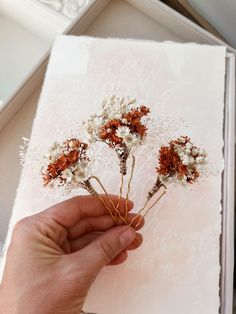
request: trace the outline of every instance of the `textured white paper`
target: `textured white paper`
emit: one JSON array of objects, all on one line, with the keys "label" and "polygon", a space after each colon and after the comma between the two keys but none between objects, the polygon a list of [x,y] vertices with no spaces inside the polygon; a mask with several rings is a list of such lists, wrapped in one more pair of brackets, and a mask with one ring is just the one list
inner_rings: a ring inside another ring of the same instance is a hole
[{"label": "textured white paper", "polygon": [[[57,39],[53,49],[35,121],[30,145],[31,149],[36,146],[43,156],[53,141],[63,139],[68,134],[71,127],[87,119],[90,114],[98,111],[104,95],[114,93],[123,96],[136,97],[138,104],[147,104],[155,117],[167,115],[165,128],[177,136],[188,134],[197,145],[207,149],[209,156],[209,164],[214,173],[204,180],[188,189],[172,186],[168,189],[168,193],[150,213],[143,231],[144,243],[140,249],[130,253],[128,261],[124,264],[116,267],[108,267],[99,275],[90,292],[84,309],[101,314],[217,314],[219,306],[220,245],[221,221],[221,176],[222,164],[225,57],[225,47],[190,44],[160,43],[148,41],[97,39],[85,37],[62,37]],[[11,230],[16,221],[22,217],[40,211],[61,199],[52,190],[43,188],[36,159],[29,156],[24,167],[14,207],[7,243],[9,242]],[[135,209],[140,208],[144,201],[143,194],[155,181],[154,173],[156,158],[153,152],[137,155],[137,162],[140,166],[136,169],[131,196],[135,203]],[[113,194],[117,192],[119,176],[113,167],[106,168],[100,167],[98,175]]]}]

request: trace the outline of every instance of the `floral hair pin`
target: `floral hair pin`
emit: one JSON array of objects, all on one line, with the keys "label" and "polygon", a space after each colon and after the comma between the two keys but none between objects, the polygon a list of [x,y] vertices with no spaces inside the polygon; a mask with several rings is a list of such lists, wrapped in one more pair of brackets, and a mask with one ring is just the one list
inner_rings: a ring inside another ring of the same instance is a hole
[{"label": "floral hair pin", "polygon": [[[139,106],[134,106],[136,100],[127,100],[113,96],[103,101],[101,114],[97,114],[91,115],[87,122],[83,123],[87,132],[89,144],[75,138],[67,140],[62,143],[54,143],[50,149],[46,157],[46,164],[42,169],[42,173],[43,181],[45,186],[52,185],[59,188],[62,186],[69,190],[74,189],[82,188],[95,197],[99,198],[114,220],[121,219],[124,224],[133,225],[137,218],[136,229],[141,222],[140,215],[146,216],[151,208],[163,197],[171,183],[179,183],[182,185],[192,184],[197,181],[202,172],[202,168],[206,163],[206,159],[207,155],[205,151],[193,145],[190,138],[186,136],[182,136],[176,139],[171,140],[166,146],[161,146],[157,155],[156,179],[154,185],[150,189],[146,197],[145,205],[138,212],[131,222],[127,221],[128,213],[128,204],[135,165],[135,152],[138,147],[145,144],[145,140],[148,132],[148,126],[150,110],[147,106],[143,105]],[[96,142],[105,143],[111,148],[115,150],[119,163],[119,170],[121,177],[117,206],[111,200],[107,191],[99,178],[92,173],[92,162],[88,156],[88,152],[91,145]],[[124,177],[128,174],[127,161],[130,156],[132,158],[132,162],[125,195],[126,200],[125,207],[126,207],[125,214],[122,216],[119,210],[120,200],[123,195],[124,183]],[[106,196],[106,203],[92,184],[92,179],[95,179]],[[153,202],[152,200],[156,194],[159,195]]]},{"label": "floral hair pin", "polygon": [[106,144],[115,150],[119,160],[121,174],[126,175],[127,169],[126,163],[132,149],[144,143],[147,132],[147,122],[144,118],[150,113],[150,109],[144,105],[133,108],[130,107],[135,103],[135,99],[130,100],[120,99],[114,96],[104,100],[102,106],[102,112],[98,115],[93,113],[85,125],[90,138],[90,142],[100,141]]},{"label": "floral hair pin", "polygon": [[85,189],[92,195],[96,195],[96,191],[92,187],[89,180],[90,174],[90,161],[87,156],[88,144],[84,143],[78,139],[70,139],[61,144],[56,142],[55,142],[49,151],[46,157],[47,165],[42,170],[44,185],[65,186],[73,188],[77,188],[81,187]]},{"label": "floral hair pin", "polygon": [[[158,164],[156,170],[157,174],[157,178],[155,183],[153,187],[149,192],[147,196],[146,202],[144,206],[138,213],[140,215],[146,216],[148,212],[160,199],[166,192],[168,185],[172,183],[178,183],[182,185],[192,184],[196,182],[199,177],[204,169],[204,167],[207,163],[206,159],[207,155],[206,151],[197,147],[193,145],[190,138],[186,136],[182,136],[178,138],[170,141],[168,145],[163,146],[159,149],[158,158]],[[154,203],[147,209],[145,215],[143,213],[149,202],[153,197],[162,187],[163,191]],[[140,224],[140,220],[136,226],[136,227]]]}]

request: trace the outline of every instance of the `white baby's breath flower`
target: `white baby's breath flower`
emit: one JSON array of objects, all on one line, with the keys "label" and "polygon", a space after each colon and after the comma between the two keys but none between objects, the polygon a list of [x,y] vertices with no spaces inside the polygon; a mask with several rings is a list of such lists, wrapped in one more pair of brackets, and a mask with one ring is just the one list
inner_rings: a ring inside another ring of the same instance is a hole
[{"label": "white baby's breath flower", "polygon": [[75,143],[72,139],[70,142],[69,140],[69,147],[71,148],[75,148]]},{"label": "white baby's breath flower", "polygon": [[22,137],[23,143],[24,144],[20,145],[20,152],[19,150],[20,162],[21,166],[23,166],[25,162],[26,158],[26,154],[29,144],[29,139],[24,137]]},{"label": "white baby's breath flower", "polygon": [[[65,182],[62,180],[60,179],[62,178],[55,178],[53,181],[53,186],[55,186],[60,187],[65,186]],[[68,182],[66,183],[70,183],[72,182]]]},{"label": "white baby's breath flower", "polygon": [[186,143],[186,148],[189,149],[193,148],[192,147],[192,144],[189,142]]},{"label": "white baby's breath flower", "polygon": [[130,134],[130,130],[129,127],[125,126],[120,126],[122,127],[118,127],[118,129],[116,131],[116,136],[121,137],[119,138],[124,138],[128,135]]},{"label": "white baby's breath flower", "polygon": [[169,182],[170,178],[170,177],[162,175],[159,175],[159,178],[162,183],[166,185],[166,184],[171,183]]},{"label": "white baby's breath flower", "polygon": [[187,148],[185,151],[186,154],[189,155],[191,154],[191,150]]},{"label": "white baby's breath flower", "polygon": [[199,152],[200,155],[204,157],[207,157],[207,153],[205,149],[200,149]]},{"label": "white baby's breath flower", "polygon": [[195,159],[193,157],[189,157],[189,164],[192,165],[195,163]]},{"label": "white baby's breath flower", "polygon": [[61,154],[61,153],[64,149],[64,147],[60,144],[58,142],[54,142],[52,146],[49,149],[48,153],[45,157],[50,161],[52,162],[56,160]]},{"label": "white baby's breath flower", "polygon": [[187,177],[184,175],[180,176],[177,176],[176,178],[178,182],[179,183],[183,185],[186,185],[187,181]]},{"label": "white baby's breath flower", "polygon": [[125,104],[123,104],[120,106],[120,110],[122,114],[126,114],[128,112],[129,108],[129,106]]},{"label": "white baby's breath flower", "polygon": [[146,124],[151,121],[151,118],[147,116],[145,116],[141,117],[141,120],[140,120],[142,124]]},{"label": "white baby's breath flower", "polygon": [[199,164],[204,164],[206,161],[204,157],[202,155],[201,157],[197,157],[196,159],[196,163]]},{"label": "white baby's breath flower", "polygon": [[182,143],[186,143],[186,138],[182,136],[180,137],[179,138],[179,142]]},{"label": "white baby's breath flower", "polygon": [[128,119],[122,118],[121,121],[122,123],[127,124],[128,121],[126,120]]},{"label": "white baby's breath flower", "polygon": [[77,169],[74,173],[74,181],[77,182],[82,182],[86,180],[88,178],[86,173],[85,169],[84,169],[81,167],[77,167]]},{"label": "white baby's breath flower", "polygon": [[70,183],[71,182],[73,178],[73,174],[71,170],[69,169],[65,169],[63,172],[62,170],[61,177],[62,178],[66,180],[66,182]]},{"label": "white baby's breath flower", "polygon": [[51,154],[47,154],[44,156],[48,161],[53,161],[51,160],[55,158],[52,158],[52,155]]},{"label": "white baby's breath flower", "polygon": [[199,150],[196,148],[195,147],[192,151],[192,156],[197,156],[199,154]]},{"label": "white baby's breath flower", "polygon": [[117,113],[114,115],[114,119],[120,120],[122,117],[121,113]]},{"label": "white baby's breath flower", "polygon": [[89,134],[93,134],[93,130],[94,131],[92,126],[89,124],[87,128],[88,135]]},{"label": "white baby's breath flower", "polygon": [[97,138],[98,137],[94,134],[91,134],[88,140],[89,143],[92,143],[96,142]]},{"label": "white baby's breath flower", "polygon": [[62,149],[62,145],[61,145],[57,142],[55,141],[52,145],[49,150],[49,152],[54,153],[52,152],[58,151]]},{"label": "white baby's breath flower", "polygon": [[101,127],[104,123],[105,122],[102,117],[98,117],[96,118],[95,118],[92,124],[92,126],[94,129],[96,131],[101,128]]},{"label": "white baby's breath flower", "polygon": [[86,169],[88,167],[89,161],[87,159],[84,159],[80,160],[80,166],[82,169]]},{"label": "white baby's breath flower", "polygon": [[131,147],[136,145],[137,143],[138,138],[137,138],[136,134],[129,133],[129,134],[124,137],[123,140],[127,147]]},{"label": "white baby's breath flower", "polygon": [[188,166],[190,162],[189,157],[186,155],[184,155],[182,159],[182,164]]}]

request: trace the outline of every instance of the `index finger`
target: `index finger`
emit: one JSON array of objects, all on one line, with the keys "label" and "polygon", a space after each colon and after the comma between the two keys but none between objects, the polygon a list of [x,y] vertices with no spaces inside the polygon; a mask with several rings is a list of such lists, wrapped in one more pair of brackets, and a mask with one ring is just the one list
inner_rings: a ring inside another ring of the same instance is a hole
[{"label": "index finger", "polygon": [[[48,215],[57,222],[67,228],[71,227],[77,223],[81,219],[87,217],[94,217],[106,214],[110,214],[104,205],[102,201],[95,196],[87,195],[82,196],[78,196],[62,202],[57,204],[53,206],[41,213]],[[120,198],[120,203],[118,209],[122,215],[125,211],[126,198]],[[114,212],[112,205],[107,199],[106,195],[99,195],[110,209]],[[118,204],[118,195],[109,195],[109,197],[116,207]],[[133,208],[133,202],[128,199],[127,204],[128,212]]]}]

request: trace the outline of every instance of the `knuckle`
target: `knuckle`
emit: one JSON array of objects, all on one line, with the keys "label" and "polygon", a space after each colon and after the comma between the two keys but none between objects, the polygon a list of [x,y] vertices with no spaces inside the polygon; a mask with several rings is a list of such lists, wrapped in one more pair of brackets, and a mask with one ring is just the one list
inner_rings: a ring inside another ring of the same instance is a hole
[{"label": "knuckle", "polygon": [[17,222],[14,226],[12,234],[12,238],[18,238],[20,236],[27,235],[31,233],[34,224],[32,219],[30,218],[32,217],[25,217]]},{"label": "knuckle", "polygon": [[25,218],[23,218],[16,223],[13,230],[14,232],[20,230],[24,229],[27,224],[28,224],[29,218],[27,217]]},{"label": "knuckle", "polygon": [[101,240],[103,241],[100,241],[100,248],[106,262],[108,263],[112,260],[113,260],[116,255],[115,251],[113,247],[109,242],[105,241]]},{"label": "knuckle", "polygon": [[26,232],[25,231],[27,227],[25,226],[28,225],[28,218],[24,218],[16,222],[16,223],[13,228],[11,240],[11,247],[15,247],[15,244],[16,246],[18,242],[22,240],[22,237],[25,237]]}]

